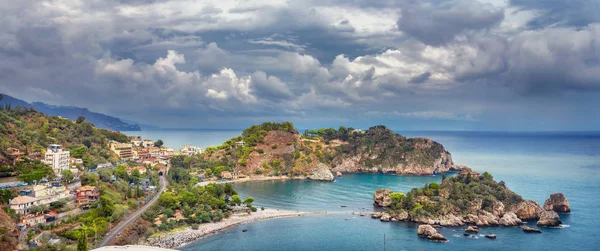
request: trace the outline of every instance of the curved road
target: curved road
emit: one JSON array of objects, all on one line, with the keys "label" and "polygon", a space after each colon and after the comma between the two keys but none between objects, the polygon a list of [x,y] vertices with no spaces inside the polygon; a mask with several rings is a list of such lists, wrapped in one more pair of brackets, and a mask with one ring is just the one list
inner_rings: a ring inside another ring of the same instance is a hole
[{"label": "curved road", "polygon": [[133,223],[136,219],[140,217],[143,212],[144,212],[157,201],[160,195],[166,187],[167,181],[164,176],[160,176],[160,188],[156,195],[146,204],[141,208],[124,220],[120,222],[117,226],[112,229],[107,233],[102,241],[97,244],[96,248],[97,248],[109,245],[125,228]]}]

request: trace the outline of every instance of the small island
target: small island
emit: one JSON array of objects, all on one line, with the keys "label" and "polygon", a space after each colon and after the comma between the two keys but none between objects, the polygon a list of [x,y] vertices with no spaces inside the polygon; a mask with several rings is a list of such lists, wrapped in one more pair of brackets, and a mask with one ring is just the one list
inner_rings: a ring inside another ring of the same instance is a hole
[{"label": "small island", "polygon": [[[485,226],[520,226],[529,220],[537,220],[537,225],[543,227],[556,227],[562,223],[558,213],[571,212],[568,202],[563,194],[552,194],[543,207],[533,200],[526,200],[509,189],[502,181],[498,182],[494,181],[493,176],[487,172],[480,174],[466,169],[458,175],[447,179],[444,175],[441,184],[435,183],[427,184],[421,188],[414,188],[406,194],[385,189],[375,191],[374,196],[374,204],[379,207],[383,207],[386,211],[375,213],[371,216],[385,222],[392,221],[406,221],[421,223],[418,232],[419,236],[438,241],[448,241],[438,233],[435,227],[455,227],[468,226],[466,233],[478,233],[478,227]],[[524,232],[541,232],[540,230],[524,227]],[[496,235],[488,237],[493,239]]]}]

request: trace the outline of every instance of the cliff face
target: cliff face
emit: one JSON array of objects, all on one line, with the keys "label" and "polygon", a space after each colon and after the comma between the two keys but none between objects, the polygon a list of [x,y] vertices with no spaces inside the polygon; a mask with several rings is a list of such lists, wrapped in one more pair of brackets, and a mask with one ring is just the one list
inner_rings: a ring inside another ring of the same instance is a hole
[{"label": "cliff face", "polygon": [[233,139],[219,150],[205,154],[205,158],[216,160],[226,158],[237,163],[235,170],[248,174],[267,174],[276,175],[283,174],[293,176],[307,176],[317,171],[323,164],[334,172],[359,173],[392,173],[414,175],[429,175],[437,173],[460,170],[460,166],[454,165],[451,154],[446,151],[442,145],[430,139],[418,138],[410,139],[394,133],[390,130],[382,126],[375,126],[364,132],[354,131],[346,132],[337,138],[330,136],[327,140],[322,137],[304,137],[294,130],[288,131],[276,130],[262,131],[255,135],[247,133],[246,137],[255,143],[243,146],[232,144],[242,138]]},{"label": "cliff face", "polygon": [[435,173],[448,172],[454,165],[452,159],[451,154],[446,151],[442,145],[430,139],[420,138],[409,139],[394,133],[390,130],[384,127],[374,127],[363,133],[356,134],[352,142],[346,142],[340,148],[341,154],[336,157],[331,163],[334,171],[345,172],[386,173],[391,173],[417,175],[430,175]]}]

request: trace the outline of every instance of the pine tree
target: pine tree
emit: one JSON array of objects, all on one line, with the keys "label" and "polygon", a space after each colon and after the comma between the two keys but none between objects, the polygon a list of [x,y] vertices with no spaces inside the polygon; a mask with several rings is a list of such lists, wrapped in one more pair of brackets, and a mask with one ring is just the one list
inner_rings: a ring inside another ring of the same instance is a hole
[{"label": "pine tree", "polygon": [[77,251],[87,251],[88,249],[87,233],[84,227],[83,229],[82,227],[80,235],[78,240]]}]

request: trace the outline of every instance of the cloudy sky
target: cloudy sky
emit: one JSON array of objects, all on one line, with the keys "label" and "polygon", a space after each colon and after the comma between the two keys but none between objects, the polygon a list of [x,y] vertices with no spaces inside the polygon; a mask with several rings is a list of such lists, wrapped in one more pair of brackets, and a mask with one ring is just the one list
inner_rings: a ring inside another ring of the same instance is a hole
[{"label": "cloudy sky", "polygon": [[29,101],[39,101],[59,105],[73,105],[145,123],[174,128],[241,128],[255,122],[291,120],[300,128],[347,125],[360,128],[383,123],[394,129],[419,130],[597,130],[600,125],[600,2],[596,0],[473,0],[448,1],[434,0],[171,0],[22,0],[8,1],[0,6],[0,92]]}]

